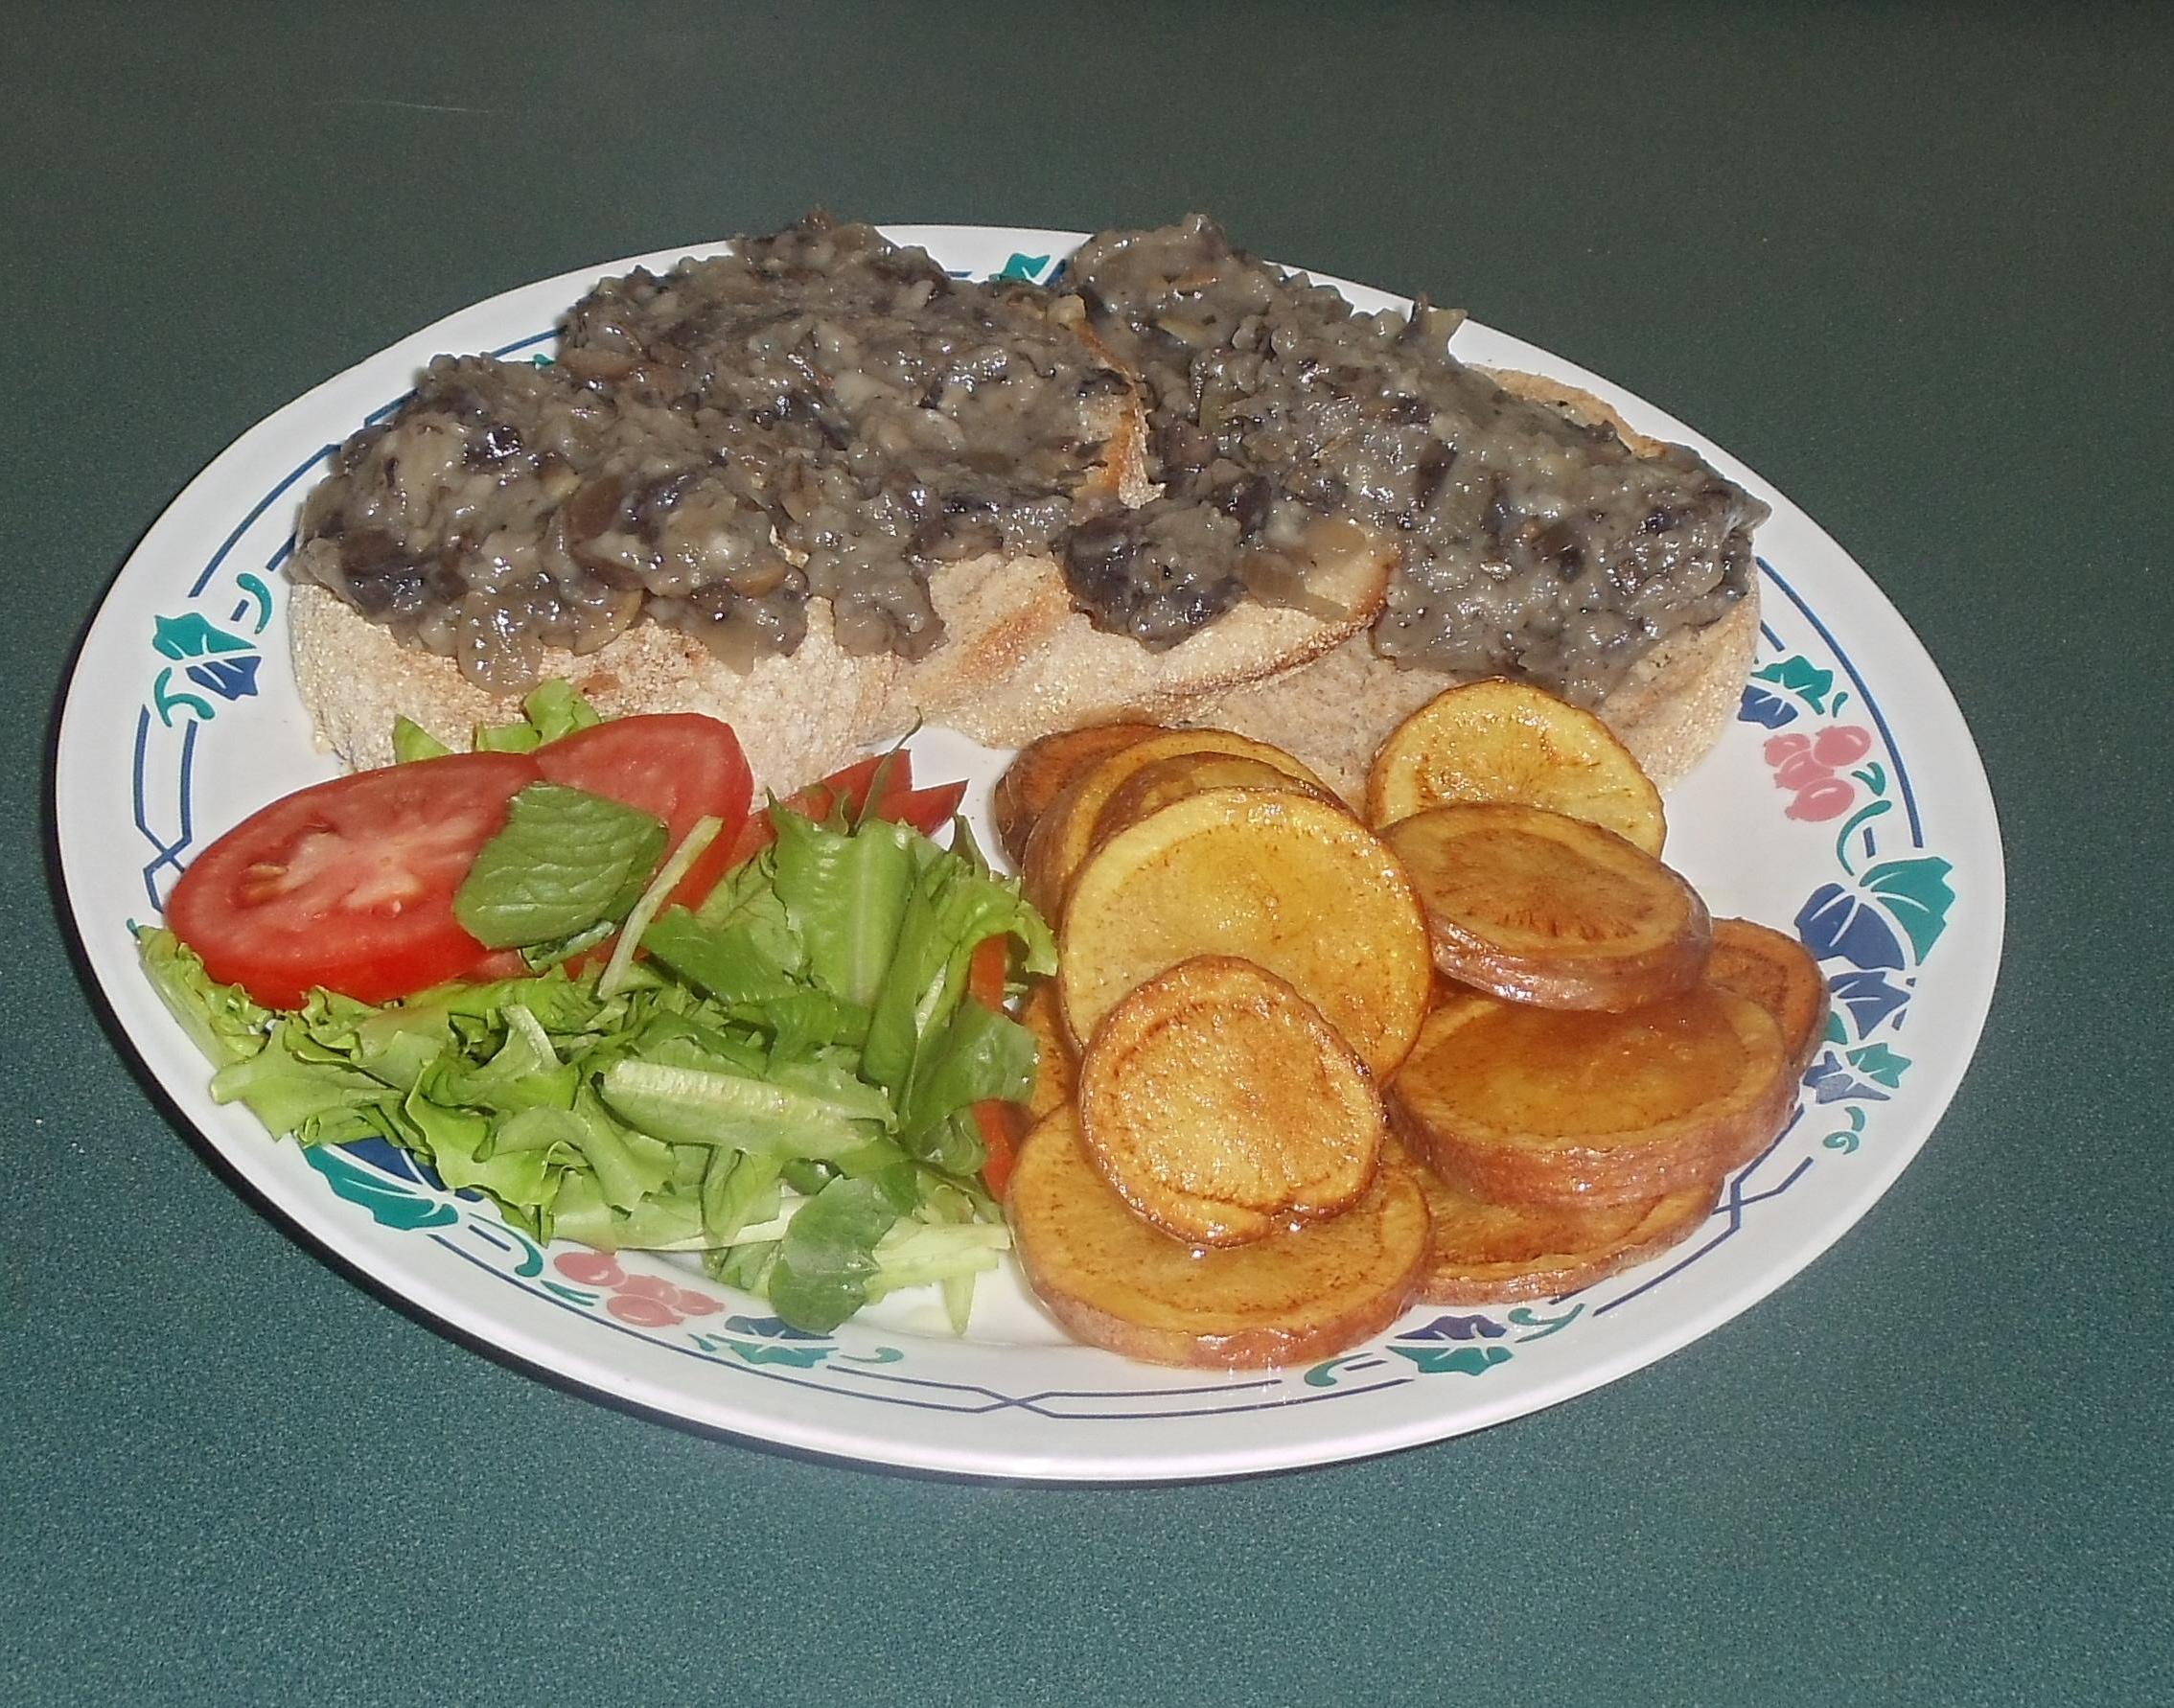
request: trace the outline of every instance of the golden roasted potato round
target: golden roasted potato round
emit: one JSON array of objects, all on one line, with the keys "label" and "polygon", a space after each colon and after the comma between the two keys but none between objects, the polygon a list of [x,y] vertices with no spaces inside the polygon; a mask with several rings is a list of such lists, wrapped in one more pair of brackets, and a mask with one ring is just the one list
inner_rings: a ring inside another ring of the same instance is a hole
[{"label": "golden roasted potato round", "polygon": [[1097,760],[1166,728],[1153,723],[1121,722],[1089,726],[1041,736],[1019,750],[992,791],[990,813],[998,840],[1016,866],[1023,861],[1027,841],[1035,821],[1071,782]]},{"label": "golden roasted potato round", "polygon": [[1122,999],[1095,1030],[1078,1071],[1078,1116],[1087,1149],[1106,1179],[1135,1212],[1174,1237],[1202,1245],[1236,1246],[1345,1210],[1366,1189],[1375,1173],[1384,1131],[1384,1114],[1371,1076],[1342,1037],[1287,982],[1246,960],[1201,955],[1146,981]]},{"label": "golden roasted potato round", "polygon": [[1702,900],[1677,874],[1615,834],[1581,819],[1535,807],[1503,803],[1459,803],[1430,808],[1389,825],[1382,838],[1403,862],[1424,905],[1436,963],[1447,977],[1508,1001],[1562,1008],[1626,1009],[1682,992],[1699,981],[1710,943],[1710,920]]},{"label": "golden roasted potato round", "polygon": [[1232,753],[1194,752],[1176,754],[1145,765],[1125,780],[1109,798],[1094,825],[1092,841],[1098,842],[1154,812],[1187,796],[1214,788],[1253,788],[1302,794],[1343,811],[1343,804],[1337,797],[1279,768],[1254,756]]},{"label": "golden roasted potato round", "polygon": [[1781,1030],[1789,1079],[1799,1078],[1818,1050],[1829,1010],[1829,988],[1816,959],[1800,940],[1751,921],[1731,918],[1714,921],[1706,981],[1755,1002],[1769,1013]]},{"label": "golden roasted potato round", "polygon": [[1090,1038],[1106,1014],[1138,984],[1196,955],[1235,955],[1275,973],[1316,1007],[1378,1079],[1403,1059],[1424,1015],[1432,981],[1426,929],[1411,881],[1383,843],[1346,813],[1304,796],[1224,788],[1188,796],[1116,834],[1095,850],[1075,879],[1059,934],[1059,984],[1066,1026],[1075,1039]]},{"label": "golden roasted potato round", "polygon": [[1378,749],[1368,777],[1366,803],[1369,821],[1380,827],[1437,804],[1461,801],[1519,803],[1549,809],[1602,825],[1655,856],[1664,844],[1665,823],[1659,793],[1630,753],[1599,718],[1526,682],[1491,679],[1446,689],[1406,719]]},{"label": "golden roasted potato round", "polygon": [[1344,1214],[1235,1248],[1195,1250],[1135,1216],[1087,1156],[1073,1111],[1046,1118],[1029,1136],[1012,1180],[1006,1206],[1022,1268],[1029,1286],[1067,1329],[1083,1341],[1125,1355],[1163,1364],[1237,1369],[1307,1362],[1332,1355],[1390,1326],[1406,1304],[1428,1248],[1427,1206],[1412,1171],[1402,1165],[1381,1168],[1364,1196]]},{"label": "golden roasted potato round", "polygon": [[1103,755],[1074,779],[1044,812],[1028,838],[1021,863],[1024,894],[1052,923],[1060,919],[1073,878],[1096,842],[1098,822],[1110,798],[1130,776],[1157,761],[1184,753],[1214,752],[1249,757],[1291,776],[1325,795],[1329,793],[1318,777],[1299,761],[1276,748],[1229,731],[1200,728],[1164,731]]},{"label": "golden roasted potato round", "polygon": [[1782,1037],[1784,1068],[1776,1082],[1769,1112],[1721,1160],[1724,1171],[1733,1171],[1762,1153],[1787,1123],[1797,1099],[1800,1083],[1823,1039],[1830,1002],[1829,988],[1816,959],[1798,939],[1744,919],[1717,920],[1705,979],[1709,985],[1733,992],[1758,1004],[1775,1022]]},{"label": "golden roasted potato round", "polygon": [[1428,1261],[1419,1283],[1419,1298],[1432,1304],[1472,1304],[1553,1298],[1586,1287],[1679,1243],[1706,1220],[1718,1198],[1721,1175],[1657,1198],[1609,1206],[1550,1206],[1496,1202],[1445,1181],[1430,1167],[1418,1164],[1416,1172],[1427,1200],[1433,1232]]},{"label": "golden roasted potato round", "polygon": [[1623,1013],[1538,1009],[1473,995],[1451,1000],[1429,1016],[1419,1041],[1388,1091],[1399,1128],[1445,1178],[1490,1199],[1539,1205],[1617,1205],[1648,1200],[1709,1183],[1772,1113],[1774,1084],[1784,1071],[1780,1032],[1764,1008],[1733,993],[1703,985],[1683,996]]},{"label": "golden roasted potato round", "polygon": [[1037,1047],[1037,1073],[1034,1087],[1027,1105],[1028,1116],[1035,1121],[1075,1099],[1077,1065],[1062,1025],[1054,979],[1039,977],[1031,981],[1016,1017],[1033,1037]]}]

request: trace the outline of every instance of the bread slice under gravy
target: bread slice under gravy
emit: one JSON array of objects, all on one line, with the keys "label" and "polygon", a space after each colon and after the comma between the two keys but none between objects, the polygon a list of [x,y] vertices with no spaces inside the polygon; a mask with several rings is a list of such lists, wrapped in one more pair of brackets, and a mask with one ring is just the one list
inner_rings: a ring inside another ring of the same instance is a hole
[{"label": "bread slice under gravy", "polygon": [[[1356,794],[1375,748],[1396,724],[1452,680],[1441,673],[1395,666],[1374,656],[1366,631],[1384,601],[1394,553],[1371,544],[1329,568],[1325,591],[1347,614],[1337,619],[1247,603],[1174,648],[1152,653],[1127,636],[1097,631],[1071,602],[1059,565],[1047,556],[984,556],[938,569],[930,588],[947,635],[927,658],[910,662],[889,654],[848,656],[833,639],[825,605],[811,603],[807,637],[792,657],[764,657],[743,675],[717,659],[694,637],[656,624],[640,623],[592,654],[547,658],[545,674],[567,677],[609,717],[645,711],[698,710],[729,722],[739,734],[759,786],[785,794],[920,724],[948,726],[992,746],[1013,747],[1053,730],[1125,717],[1229,727],[1289,750],[1348,794]],[[474,686],[450,659],[404,644],[320,587],[293,586],[289,612],[297,681],[322,738],[358,769],[390,762],[393,719],[404,714],[453,748],[467,747],[471,728],[515,716],[517,700]],[[1664,787],[1687,771],[1725,728],[1750,663],[1757,634],[1756,597],[1748,595],[1719,621],[1656,644],[1598,710]],[[1102,480],[1134,504],[1148,496],[1137,404],[1112,425]],[[1641,455],[1657,449],[1597,399],[1536,377],[1498,373],[1498,383],[1588,420],[1607,419]]]},{"label": "bread slice under gravy", "polygon": [[[1458,679],[1438,671],[1394,665],[1376,656],[1362,634],[1312,662],[1196,706],[1184,722],[1229,728],[1289,750],[1352,800],[1359,798],[1374,753],[1399,723]],[[1733,717],[1755,656],[1759,627],[1756,581],[1719,621],[1666,637],[1644,655],[1596,709],[1658,786],[1671,787],[1713,747]],[[1591,394],[1540,376],[1488,369],[1503,389],[1589,424],[1607,422],[1638,456],[1656,455],[1664,445],[1630,427],[1613,407]]]}]

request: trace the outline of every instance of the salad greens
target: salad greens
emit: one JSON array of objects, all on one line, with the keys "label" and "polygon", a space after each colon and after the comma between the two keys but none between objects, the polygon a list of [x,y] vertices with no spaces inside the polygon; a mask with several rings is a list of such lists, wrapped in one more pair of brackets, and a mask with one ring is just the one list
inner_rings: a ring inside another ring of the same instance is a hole
[{"label": "salad greens", "polygon": [[[979,943],[1006,936],[1024,973],[1054,970],[1052,935],[1012,882],[994,876],[960,822],[950,849],[885,819],[818,823],[775,805],[775,843],[728,875],[698,910],[660,905],[717,823],[709,819],[652,879],[663,831],[653,818],[576,791],[540,785],[521,792],[505,831],[482,852],[461,892],[462,923],[486,945],[523,947],[535,971],[486,984],[452,984],[378,1007],[318,989],[299,1011],[270,1011],[209,978],[196,955],[161,928],[140,933],[141,960],[160,995],[215,1067],[211,1091],[307,1146],[381,1137],[427,1163],[449,1189],[487,1193],[512,1224],[541,1241],[562,1236],[599,1248],[697,1251],[713,1277],[763,1294],[788,1325],[826,1332],[871,1300],[903,1286],[940,1282],[954,1325],[962,1330],[975,1275],[994,1267],[1008,1235],[978,1175],[985,1157],[973,1104],[1029,1095],[1036,1064],[1030,1033],[966,996],[968,964]],[[620,950],[601,971],[535,962],[593,941],[624,919]],[[530,732],[577,728],[588,706],[569,691],[531,706]]]}]

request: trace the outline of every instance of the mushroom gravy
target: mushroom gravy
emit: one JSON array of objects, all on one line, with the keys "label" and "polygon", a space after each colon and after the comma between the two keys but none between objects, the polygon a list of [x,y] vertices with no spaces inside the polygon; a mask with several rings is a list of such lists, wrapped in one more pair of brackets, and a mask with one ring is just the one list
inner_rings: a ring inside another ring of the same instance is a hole
[{"label": "mushroom gravy", "polygon": [[[1510,396],[1446,352],[1460,315],[1420,303],[1410,316],[1356,314],[1335,292],[1236,251],[1211,221],[1090,239],[1052,287],[952,279],[924,253],[819,214],[724,256],[603,281],[564,317],[555,362],[440,356],[391,416],[352,435],[303,506],[292,569],[496,692],[530,686],[548,648],[592,653],[639,619],[676,626],[737,667],[800,646],[810,597],[825,600],[842,648],[921,658],[941,638],[928,580],[938,567],[994,551],[1052,556],[1090,620],[1157,649],[1174,645],[1247,599],[1330,612],[1309,585],[1312,564],[1366,536],[1394,547],[1399,563],[1373,640],[1387,658],[1461,674],[1521,673],[1589,705],[1661,636],[1715,620],[1746,589],[1759,504],[1681,448],[1636,457],[1614,433]],[[1128,510],[1105,453],[1114,424],[1145,404],[1147,467],[1160,494]]]}]

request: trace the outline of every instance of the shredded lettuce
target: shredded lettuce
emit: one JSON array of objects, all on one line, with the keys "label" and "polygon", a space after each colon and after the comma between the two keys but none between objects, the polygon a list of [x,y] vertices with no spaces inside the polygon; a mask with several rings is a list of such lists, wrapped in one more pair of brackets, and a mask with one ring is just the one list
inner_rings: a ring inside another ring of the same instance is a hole
[{"label": "shredded lettuce", "polygon": [[[1014,940],[1016,965],[1049,971],[1054,945],[1014,883],[994,876],[966,838],[950,850],[890,822],[817,823],[775,806],[775,845],[729,875],[698,910],[635,908],[617,984],[553,965],[525,977],[447,987],[372,1007],[324,991],[294,1012],[269,1012],[206,976],[200,960],[163,930],[140,934],[146,974],[214,1067],[214,1097],[247,1105],[273,1131],[309,1145],[375,1136],[421,1158],[449,1188],[487,1194],[515,1227],[604,1248],[695,1252],[712,1276],[763,1295],[777,1316],[807,1331],[828,1331],[867,1302],[904,1286],[938,1285],[953,1322],[962,1328],[975,1277],[1006,1247],[1002,1218],[977,1179],[985,1157],[970,1105],[987,1097],[1024,1098],[1031,1091],[1035,1046],[1024,1027],[963,998],[967,965],[979,942],[1001,934]],[[533,884],[517,935],[567,937],[580,913],[603,906],[605,923],[626,916],[636,896],[655,904],[674,873],[651,874],[660,849],[614,856],[616,873],[535,905]],[[624,825],[597,828],[596,815],[545,848],[524,843],[530,864],[606,868]],[[540,741],[577,727],[585,706],[531,697],[527,727]]]},{"label": "shredded lettuce", "polygon": [[[585,697],[563,679],[546,680],[523,699],[521,719],[504,725],[475,725],[471,731],[471,746],[476,750],[524,752],[602,722],[601,716]],[[447,744],[404,715],[395,718],[392,745],[396,764],[441,756],[451,751]]]}]

